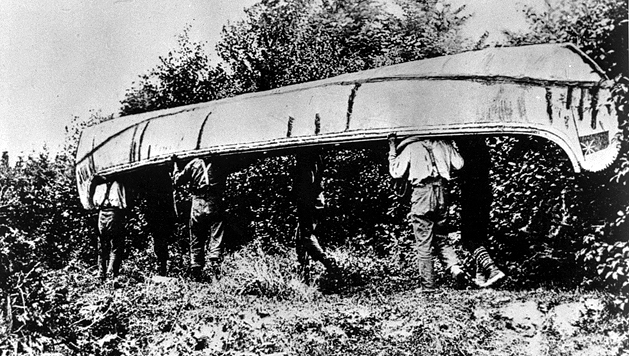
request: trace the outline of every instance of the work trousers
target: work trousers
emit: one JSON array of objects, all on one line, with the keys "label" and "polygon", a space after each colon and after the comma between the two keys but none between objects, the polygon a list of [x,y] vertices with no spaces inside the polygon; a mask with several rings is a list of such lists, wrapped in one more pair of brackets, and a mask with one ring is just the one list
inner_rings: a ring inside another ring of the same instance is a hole
[{"label": "work trousers", "polygon": [[125,244],[124,228],[125,214],[124,210],[112,208],[100,210],[98,221],[99,234],[98,247],[99,252],[98,257],[99,272],[102,279],[109,277],[114,277],[118,275],[124,252]]},{"label": "work trousers", "polygon": [[149,210],[145,213],[147,224],[153,238],[153,248],[158,264],[158,273],[165,276],[167,272],[168,250],[168,243],[172,236],[174,229],[175,219],[174,215],[172,198],[168,196],[159,196],[155,195],[150,197],[149,204]]},{"label": "work trousers", "polygon": [[190,218],[190,240],[191,268],[204,268],[206,255],[211,261],[219,261],[222,253],[222,243],[225,233],[225,224],[223,216],[222,200],[219,194],[210,194],[203,196],[193,196]]},{"label": "work trousers", "polygon": [[411,209],[409,215],[409,219],[413,228],[415,239],[416,254],[420,275],[423,285],[430,288],[434,287],[434,268],[431,249],[434,249],[445,266],[449,270],[454,266],[460,264],[454,250],[448,243],[447,238],[447,232],[445,226],[445,213],[446,209],[443,184],[442,179],[429,179],[427,182],[413,186],[411,201]]}]

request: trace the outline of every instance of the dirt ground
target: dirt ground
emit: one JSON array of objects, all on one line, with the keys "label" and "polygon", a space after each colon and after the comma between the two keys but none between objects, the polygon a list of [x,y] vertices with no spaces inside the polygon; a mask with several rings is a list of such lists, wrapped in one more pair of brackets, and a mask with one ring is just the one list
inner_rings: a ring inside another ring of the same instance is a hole
[{"label": "dirt ground", "polygon": [[177,318],[175,326],[154,335],[146,350],[148,354],[179,354],[184,339],[197,354],[210,355],[497,355],[624,355],[629,342],[627,317],[609,315],[599,294],[574,291],[559,291],[544,289],[513,292],[498,290],[458,290],[445,288],[435,293],[425,294],[413,290],[384,294],[374,288],[349,295],[318,295],[310,300],[294,301],[281,301],[251,296],[220,301],[219,290],[200,285],[193,292]]}]

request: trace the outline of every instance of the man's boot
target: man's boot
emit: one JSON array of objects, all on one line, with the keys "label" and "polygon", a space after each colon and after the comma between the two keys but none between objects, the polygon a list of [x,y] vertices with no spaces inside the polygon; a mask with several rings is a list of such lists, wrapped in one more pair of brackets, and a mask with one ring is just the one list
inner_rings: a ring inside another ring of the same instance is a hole
[{"label": "man's boot", "polygon": [[475,250],[473,254],[476,265],[476,276],[477,278],[476,283],[479,287],[484,288],[491,286],[506,276],[495,264],[493,260],[483,245]]},{"label": "man's boot", "polygon": [[221,263],[220,259],[216,259],[211,261],[211,265],[210,265],[212,277],[212,282],[218,282],[222,276]]}]

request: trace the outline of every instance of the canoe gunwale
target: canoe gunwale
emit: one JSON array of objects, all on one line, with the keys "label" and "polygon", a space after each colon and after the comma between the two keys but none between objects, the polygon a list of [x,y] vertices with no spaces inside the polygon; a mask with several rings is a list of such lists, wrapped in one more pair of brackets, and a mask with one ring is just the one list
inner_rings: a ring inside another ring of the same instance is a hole
[{"label": "canoe gunwale", "polygon": [[216,146],[211,149],[201,149],[181,151],[167,155],[157,156],[134,162],[113,166],[98,172],[100,175],[107,176],[130,172],[150,166],[166,164],[171,162],[173,155],[182,160],[197,158],[238,154],[266,154],[270,153],[279,154],[293,150],[315,146],[336,146],[379,141],[384,141],[389,133],[396,133],[399,137],[414,136],[420,136],[428,138],[455,138],[459,136],[472,135],[489,136],[532,135],[547,139],[557,144],[566,154],[575,172],[582,172],[578,157],[572,150],[567,137],[563,132],[555,130],[549,127],[541,127],[533,125],[524,125],[520,123],[507,123],[493,124],[481,125],[466,125],[425,128],[406,128],[402,127],[394,129],[389,128],[383,129],[360,130],[316,136],[294,137],[240,144]]},{"label": "canoe gunwale", "polygon": [[593,88],[605,89],[611,87],[611,83],[608,79],[603,79],[597,83],[588,81],[542,80],[531,78],[519,78],[500,76],[459,76],[411,76],[381,77],[362,80],[344,81],[337,81],[310,87],[291,88],[290,86],[280,88],[263,92],[245,94],[235,97],[226,98],[210,102],[189,105],[177,108],[180,110],[167,109],[163,109],[163,113],[153,116],[149,116],[142,120],[134,122],[91,148],[91,150],[81,157],[77,159],[76,164],[80,163],[87,159],[95,152],[105,145],[114,138],[146,122],[165,117],[174,116],[183,113],[193,111],[205,106],[209,107],[228,104],[235,100],[242,100],[252,97],[263,97],[308,90],[314,87],[337,86],[352,86],[373,83],[392,81],[413,81],[428,80],[441,81],[446,80],[479,82],[489,84],[507,83],[512,84],[545,87],[577,87],[590,89]]}]

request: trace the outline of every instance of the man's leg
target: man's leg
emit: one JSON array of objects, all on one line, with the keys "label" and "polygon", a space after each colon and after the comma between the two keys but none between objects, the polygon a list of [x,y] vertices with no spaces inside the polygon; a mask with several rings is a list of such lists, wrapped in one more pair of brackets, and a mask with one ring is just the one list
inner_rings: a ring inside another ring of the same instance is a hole
[{"label": "man's leg", "polygon": [[125,242],[125,238],[123,234],[119,233],[113,235],[111,240],[111,249],[108,269],[107,274],[110,276],[115,277],[119,275],[119,273],[124,254]]},{"label": "man's leg", "polygon": [[[306,253],[314,260],[320,262],[328,269],[334,269],[335,267],[334,261],[324,252],[318,241],[316,234],[316,221],[315,214],[317,213],[315,209],[308,209],[302,208],[300,214],[298,214],[298,232],[297,237],[298,259],[301,257],[306,264],[307,264],[307,258]],[[300,250],[304,252],[304,256],[300,256]]]},{"label": "man's leg", "polygon": [[220,261],[222,256],[222,245],[225,233],[225,223],[219,216],[215,216],[209,224],[210,236],[208,243],[208,258],[212,261]]},{"label": "man's leg", "polygon": [[472,252],[476,267],[476,284],[480,286],[489,286],[504,277],[504,273],[499,270],[485,248],[484,245],[488,238],[491,203],[491,193],[489,174],[491,159],[488,147],[483,137],[473,137],[456,140],[465,161],[465,167],[460,171],[461,181],[461,234],[463,245],[467,250]]},{"label": "man's leg", "polygon": [[309,238],[302,239],[302,244],[305,245],[305,249],[312,258],[313,260],[321,262],[324,266],[328,272],[336,273],[340,271],[338,271],[338,267],[335,260],[325,253],[323,249],[320,245],[317,238],[314,234],[311,234]]},{"label": "man's leg", "polygon": [[124,224],[124,212],[120,210],[113,211],[110,244],[111,242],[111,248],[107,275],[114,277],[118,276],[122,260],[124,256],[125,243]]},{"label": "man's leg", "polygon": [[168,242],[173,233],[174,227],[174,218],[172,211],[172,201],[161,196],[157,196],[149,207],[152,209],[146,213],[147,223],[149,226],[153,240],[153,251],[157,260],[158,268],[158,274],[162,276],[167,276],[168,250]]},{"label": "man's leg", "polygon": [[110,243],[109,242],[109,237],[106,233],[100,232],[98,238],[98,262],[97,262],[99,270],[99,276],[101,280],[105,280],[107,275],[107,267],[109,256]]},{"label": "man's leg", "polygon": [[441,262],[459,285],[465,284],[466,276],[463,270],[459,259],[452,245],[449,243],[447,231],[445,227],[445,219],[443,216],[439,216],[434,218],[437,220],[433,229],[435,236],[433,240],[435,251]]},{"label": "man's leg", "polygon": [[310,263],[306,246],[304,242],[303,234],[303,230],[300,223],[298,218],[298,221],[295,233],[295,245],[298,263],[299,265],[299,272],[303,277],[306,282],[310,281],[309,267]]},{"label": "man's leg", "polygon": [[480,246],[474,251],[473,255],[477,265],[477,270],[482,271],[482,279],[477,278],[476,284],[480,287],[484,288],[489,287],[497,282],[501,279],[505,277],[505,275],[495,264],[493,260],[484,246]]},{"label": "man's leg", "polygon": [[221,219],[219,220],[211,221],[209,224],[210,235],[208,241],[207,252],[210,263],[211,273],[212,277],[217,278],[217,279],[221,277],[222,245],[225,233],[225,222]]},{"label": "man's leg", "polygon": [[225,225],[223,210],[222,198],[219,193],[207,197],[207,219],[208,217],[207,227],[209,231],[209,240],[207,241],[208,253],[209,259],[213,261],[220,261],[222,254],[222,250],[225,233]]},{"label": "man's leg", "polygon": [[207,231],[206,203],[201,199],[193,197],[190,218],[190,273],[193,278],[197,279],[201,277],[204,265],[205,265],[205,247]]},{"label": "man's leg", "polygon": [[416,258],[417,258],[419,273],[421,278],[422,286],[431,289],[435,287],[435,280],[433,259],[431,252],[431,248],[433,237],[433,229],[434,223],[424,216],[412,215],[411,218],[411,223],[415,239]]},{"label": "man's leg", "polygon": [[167,237],[160,233],[153,234],[154,253],[156,257],[158,265],[158,274],[161,276],[167,276],[168,248]]},{"label": "man's leg", "polygon": [[422,280],[422,286],[431,289],[435,287],[435,281],[433,260],[431,251],[434,235],[433,229],[435,224],[430,217],[438,206],[434,188],[432,183],[413,186],[411,198],[411,207],[409,216],[415,238],[415,246],[420,276]]},{"label": "man's leg", "polygon": [[308,243],[310,237],[313,231],[313,219],[311,215],[311,209],[308,209],[308,202],[303,200],[299,200],[296,202],[297,208],[297,218],[296,241],[296,245],[298,260],[304,269],[308,266],[309,263],[308,254],[310,254]]},{"label": "man's leg", "polygon": [[460,261],[453,247],[449,244],[447,235],[443,234],[436,234],[434,241],[435,245],[434,246],[440,260],[450,274],[459,286],[463,286],[467,279],[466,274],[461,267]]},{"label": "man's leg", "polygon": [[98,259],[99,275],[101,280],[105,280],[107,276],[107,267],[109,260],[110,251],[111,245],[110,241],[111,239],[111,227],[112,219],[111,215],[109,211],[100,210],[98,218],[98,228],[99,232],[98,241]]},{"label": "man's leg", "polygon": [[169,254],[168,253],[168,241],[172,235],[174,224],[173,220],[168,216],[159,211],[152,213],[156,214],[154,221],[149,221],[149,224],[151,224],[153,241],[153,251],[157,261],[157,271],[160,276],[166,276],[168,271],[167,266]]},{"label": "man's leg", "polygon": [[207,197],[208,211],[208,223],[209,237],[207,241],[207,254],[211,264],[211,274],[216,278],[220,278],[222,257],[223,243],[226,231],[226,224],[224,220],[222,198],[220,194],[214,194],[214,195]]},{"label": "man's leg", "polygon": [[296,250],[298,261],[300,265],[305,266],[308,262],[307,250],[303,241],[301,224],[302,223],[298,222],[295,231],[295,242]]}]

